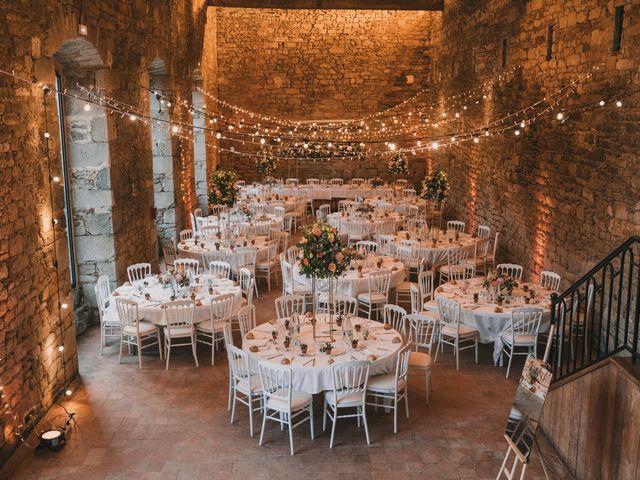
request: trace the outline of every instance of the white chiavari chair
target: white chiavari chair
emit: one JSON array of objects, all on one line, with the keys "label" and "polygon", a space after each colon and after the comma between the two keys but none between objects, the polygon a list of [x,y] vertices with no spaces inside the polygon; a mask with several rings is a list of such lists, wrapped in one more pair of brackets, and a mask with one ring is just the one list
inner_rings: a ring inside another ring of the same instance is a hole
[{"label": "white chiavari chair", "polygon": [[364,184],[365,182],[364,178],[355,177],[357,178],[351,178],[351,184],[355,186],[360,186]]},{"label": "white chiavari chair", "polygon": [[461,304],[455,300],[441,297],[437,298],[441,327],[439,333],[439,341],[434,362],[437,361],[438,352],[444,343],[453,347],[456,360],[456,369],[459,370],[459,354],[461,350],[475,347],[475,357],[476,365],[478,362],[478,352],[479,332],[474,328],[460,322],[461,312]]},{"label": "white chiavari chair", "polygon": [[490,238],[490,227],[485,225],[478,225],[477,230],[477,234],[479,238],[488,239]]},{"label": "white chiavari chair", "polygon": [[498,246],[499,236],[500,234],[497,232],[494,239],[492,251],[487,255],[487,265],[491,264],[492,268],[496,266],[496,258]]},{"label": "white chiavari chair", "polygon": [[255,280],[254,276],[251,271],[246,268],[241,268],[238,273],[238,282],[247,305],[253,305],[253,296],[255,288]]},{"label": "white chiavari chair", "polygon": [[394,239],[393,235],[389,235],[380,233],[377,233],[375,237],[378,244],[378,248],[377,250],[379,254],[387,256],[391,256],[395,255],[395,246]]},{"label": "white chiavari chair", "polygon": [[407,188],[403,189],[403,196],[406,197],[415,197],[416,195],[416,190],[412,188]]},{"label": "white chiavari chair", "polygon": [[211,239],[216,238],[216,236],[219,232],[218,226],[214,226],[208,225],[206,226],[202,226],[200,229],[199,233],[203,238],[207,239]]},{"label": "white chiavari chair", "polygon": [[359,305],[359,309],[367,314],[367,318],[371,319],[372,313],[379,312],[388,301],[388,296],[392,272],[390,271],[381,270],[369,273],[368,278],[368,292],[359,294],[357,296]]},{"label": "white chiavari chair", "polygon": [[277,316],[278,319],[282,319],[290,317],[295,312],[300,315],[304,315],[305,305],[305,299],[303,295],[284,295],[275,299],[275,303]]},{"label": "white chiavari chair", "polygon": [[278,284],[277,272],[278,260],[278,240],[270,240],[267,245],[267,259],[256,263],[255,270],[256,278],[265,278],[268,286],[268,291],[270,291],[271,277],[275,275],[276,284]]},{"label": "white chiavari chair", "polygon": [[278,205],[274,207],[273,211],[274,215],[283,218],[285,215],[286,211],[284,206]]},{"label": "white chiavari chair", "polygon": [[216,278],[223,279],[231,279],[231,266],[228,262],[224,261],[215,260],[209,262],[209,274]]},{"label": "white chiavari chair", "polygon": [[175,245],[172,243],[168,244],[162,244],[163,257],[165,268],[170,268],[174,266],[174,262],[177,258],[177,253]]},{"label": "white chiavari chair", "polygon": [[[532,353],[537,358],[537,339],[544,308],[538,307],[520,307],[512,309],[511,314],[510,327],[500,335],[503,345],[501,355],[507,355],[509,359],[506,375],[507,379],[509,376],[512,360],[515,355],[523,355],[527,356]],[[517,347],[526,350],[523,352],[516,352]]]},{"label": "white chiavari chair", "polygon": [[237,314],[238,322],[242,338],[246,338],[247,333],[256,328],[255,305],[247,305],[242,307],[241,307]]},{"label": "white chiavari chair", "polygon": [[185,229],[185,230],[180,231],[179,236],[181,242],[183,242],[192,238],[193,238],[193,230],[189,229]]},{"label": "white chiavari chair", "polygon": [[240,247],[236,249],[236,254],[235,258],[236,262],[236,276],[238,276],[240,271],[244,269],[248,270],[251,274],[251,276],[254,281],[255,293],[258,298],[259,296],[257,288],[255,281],[256,267],[257,248],[253,247]]},{"label": "white chiavari chair", "polygon": [[406,418],[409,419],[408,388],[408,375],[411,344],[405,344],[398,352],[396,359],[395,373],[377,375],[370,377],[367,387],[367,395],[375,399],[374,403],[367,403],[370,405],[378,406],[378,401],[382,400],[386,408],[392,408],[394,413],[394,434],[397,434],[397,415],[401,399],[404,400]]},{"label": "white chiavari chair", "polygon": [[317,221],[319,222],[325,220],[327,216],[331,213],[331,205],[329,204],[323,204],[317,209],[316,213]]},{"label": "white chiavari chair", "polygon": [[108,309],[111,296],[111,290],[108,276],[102,274],[94,287],[98,310],[100,323],[100,354],[102,354],[104,345],[109,338],[121,338],[120,321],[116,311]]},{"label": "white chiavari chair", "polygon": [[496,265],[496,270],[498,274],[505,274],[519,281],[522,279],[523,267],[520,265],[509,263],[503,263]]},{"label": "white chiavari chair", "polygon": [[127,268],[128,279],[132,283],[143,280],[151,275],[151,263],[137,263],[132,265]]},{"label": "white chiavari chair", "polygon": [[403,282],[396,286],[396,304],[398,304],[402,301],[410,300],[410,288],[411,284],[410,277],[412,270],[417,268],[418,262],[419,246],[417,249],[413,246],[403,245],[396,246],[395,252],[396,256],[400,259],[404,266],[406,279]]},{"label": "white chiavari chair", "polygon": [[216,344],[223,341],[222,335],[225,324],[230,323],[235,302],[235,294],[231,293],[222,295],[213,298],[210,305],[210,319],[196,324],[196,341],[205,345],[211,346],[211,364],[215,365],[215,356]]},{"label": "white chiavari chair", "polygon": [[434,298],[435,278],[435,273],[431,270],[423,270],[418,277],[418,283],[420,294],[420,302],[423,310],[431,312],[438,312],[438,305]]},{"label": "white chiavari chair", "polygon": [[561,280],[561,276],[555,272],[549,271],[541,271],[540,276],[540,283],[543,288],[547,288],[552,291],[557,292],[559,291]]},{"label": "white chiavari chair", "polygon": [[190,258],[179,258],[181,259],[176,259],[174,263],[174,267],[176,272],[181,272],[187,274],[190,272],[193,276],[199,274],[200,264],[199,260]]},{"label": "white chiavari chair", "polygon": [[329,309],[336,315],[346,316],[349,315],[353,316],[357,316],[358,304],[357,299],[354,297],[343,295],[335,295],[333,298],[333,305],[329,305]]},{"label": "white chiavari chair", "polygon": [[[323,425],[323,432],[326,428],[326,421],[327,417],[332,421],[332,427],[329,447],[333,449],[337,420],[341,418],[357,418],[358,427],[361,420],[364,425],[367,444],[370,444],[370,440],[366,415],[366,400],[370,361],[355,361],[336,363],[331,366],[333,389],[325,391],[324,400]],[[355,413],[338,414],[341,409],[355,409]]]},{"label": "white chiavari chair", "polygon": [[458,221],[452,220],[447,222],[447,230],[454,230],[458,232],[459,233],[464,233],[466,226],[465,222],[461,221]]},{"label": "white chiavari chair", "polygon": [[367,254],[373,253],[377,253],[378,244],[374,241],[362,240],[359,241],[355,243],[355,248],[359,251],[364,251],[366,255]]},{"label": "white chiavari chair", "polygon": [[261,361],[259,365],[260,376],[263,395],[263,418],[259,445],[263,444],[266,421],[271,420],[288,427],[291,455],[294,455],[293,434],[292,429],[308,421],[310,426],[312,440],[314,436],[313,405],[312,395],[302,391],[294,390],[292,386],[292,370],[290,366],[277,365]]},{"label": "white chiavari chair", "polygon": [[285,182],[286,185],[296,186],[299,182],[299,179],[297,178],[287,178]]},{"label": "white chiavari chair", "polygon": [[256,235],[259,236],[268,236],[269,232],[270,229],[272,225],[272,221],[270,220],[258,220],[254,222],[254,230]]},{"label": "white chiavari chair", "polygon": [[[411,353],[409,361],[409,367],[423,371],[425,375],[426,393],[426,403],[429,404],[430,382],[431,371],[433,362],[432,357],[432,348],[437,336],[437,320],[429,316],[420,313],[407,315],[406,320],[410,341],[415,349]],[[419,351],[426,348],[427,352]]]},{"label": "white chiavari chair", "polygon": [[469,253],[467,249],[463,247],[449,247],[447,250],[447,264],[440,268],[440,276],[441,284],[451,280],[454,272],[464,271],[467,265],[468,253]]},{"label": "white chiavari chair", "polygon": [[[227,346],[230,371],[230,377],[232,380],[232,407],[230,423],[234,423],[236,403],[239,402],[247,406],[249,411],[249,415],[250,437],[254,436],[253,413],[256,411],[260,412],[262,408],[261,404],[263,397],[262,387],[259,375],[254,375],[251,373],[248,353],[233,345]],[[259,402],[257,406],[254,403]]]},{"label": "white chiavari chair", "polygon": [[395,330],[405,339],[406,334],[405,327],[405,317],[407,313],[405,309],[397,305],[389,304],[385,304],[383,310],[383,324],[389,324]]},{"label": "white chiavari chair", "polygon": [[121,362],[123,346],[126,345],[130,347],[133,346],[137,348],[137,352],[139,367],[142,370],[142,351],[147,348],[158,346],[160,357],[162,360],[162,347],[160,339],[160,333],[157,326],[149,322],[140,319],[138,309],[138,303],[134,301],[118,298],[116,301],[116,306],[120,323],[121,340],[119,354],[119,364]]},{"label": "white chiavari chair", "polygon": [[329,180],[328,184],[331,186],[341,186],[344,184],[344,180],[341,178],[333,178]]},{"label": "white chiavari chair", "polygon": [[292,267],[299,260],[300,250],[301,252],[300,248],[295,245],[291,246],[291,248],[290,246],[286,252],[287,261]]},{"label": "white chiavari chair", "polygon": [[195,328],[193,322],[195,310],[195,303],[191,300],[176,300],[176,301],[165,303],[163,307],[165,314],[166,324],[163,328],[165,342],[166,369],[168,370],[171,350],[174,347],[187,346],[191,347],[196,366],[199,366],[197,357],[196,348]]}]

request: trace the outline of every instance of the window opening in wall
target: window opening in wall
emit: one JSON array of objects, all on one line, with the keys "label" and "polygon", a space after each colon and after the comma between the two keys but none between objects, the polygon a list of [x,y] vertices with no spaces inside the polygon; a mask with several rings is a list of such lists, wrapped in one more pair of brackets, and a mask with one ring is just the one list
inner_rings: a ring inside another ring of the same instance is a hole
[{"label": "window opening in wall", "polygon": [[620,5],[615,8],[614,25],[614,34],[613,38],[612,51],[616,52],[620,51],[622,39],[623,29],[624,9],[624,5]]},{"label": "window opening in wall", "polygon": [[59,130],[62,179],[64,202],[64,213],[67,232],[66,236],[69,261],[70,278],[71,286],[75,288],[77,281],[77,270],[73,229],[73,218],[71,202],[71,193],[69,174],[69,161],[67,152],[65,122],[64,104],[62,93],[62,76],[56,71],[55,80],[57,109],[57,115]]},{"label": "window opening in wall", "polygon": [[502,48],[501,65],[502,67],[506,67],[507,63],[507,38],[503,38],[502,43]]},{"label": "window opening in wall", "polygon": [[547,43],[546,60],[549,61],[552,59],[553,45],[553,40],[554,30],[553,25],[549,25],[547,28]]}]

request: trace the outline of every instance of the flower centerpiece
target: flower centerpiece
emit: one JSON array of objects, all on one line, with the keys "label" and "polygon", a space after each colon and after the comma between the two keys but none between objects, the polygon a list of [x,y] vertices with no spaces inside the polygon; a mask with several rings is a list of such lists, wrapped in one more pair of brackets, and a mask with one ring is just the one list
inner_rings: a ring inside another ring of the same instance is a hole
[{"label": "flower centerpiece", "polygon": [[421,198],[422,198],[428,201],[434,201],[441,204],[448,196],[450,187],[447,173],[440,169],[436,169],[431,175],[423,179],[422,183]]},{"label": "flower centerpiece", "polygon": [[518,286],[516,279],[505,273],[499,273],[494,270],[489,270],[485,278],[482,283],[482,285],[487,291],[496,290],[498,297],[501,296],[501,291],[506,291],[510,296],[515,288]]},{"label": "flower centerpiece", "polygon": [[374,208],[371,204],[365,203],[363,202],[357,206],[356,210],[358,213],[365,214],[373,213],[374,212]]},{"label": "flower centerpiece", "polygon": [[172,268],[168,268],[166,271],[159,275],[158,280],[161,285],[165,288],[171,288],[173,292],[173,297],[175,297],[180,290],[183,294],[189,286],[191,281],[190,277],[186,272],[176,271]]},{"label": "flower centerpiece", "polygon": [[409,167],[404,150],[399,150],[393,154],[389,160],[388,165],[388,171],[395,175],[405,175],[409,173]]},{"label": "flower centerpiece", "polygon": [[[300,272],[312,281],[313,313],[315,317],[317,297],[316,292],[316,279],[329,279],[329,303],[332,303],[333,289],[333,281],[339,276],[346,272],[354,255],[352,247],[342,247],[337,229],[324,222],[311,224],[304,230],[302,239],[298,245],[300,249]],[[333,317],[330,313],[329,318],[330,327],[329,331],[330,338],[333,342]],[[315,318],[312,322],[315,336]]]},{"label": "flower centerpiece", "polygon": [[378,187],[383,186],[385,182],[381,177],[377,176],[373,178],[372,177],[371,184],[374,187]]},{"label": "flower centerpiece", "polygon": [[237,174],[235,172],[228,170],[216,170],[211,176],[210,181],[211,189],[209,193],[209,203],[213,205],[223,205],[231,208],[237,200],[239,193],[239,189],[236,184],[239,179]]},{"label": "flower centerpiece", "polygon": [[256,173],[263,175],[263,181],[265,177],[270,179],[277,166],[278,158],[273,154],[271,150],[267,148],[262,148],[256,158]]}]

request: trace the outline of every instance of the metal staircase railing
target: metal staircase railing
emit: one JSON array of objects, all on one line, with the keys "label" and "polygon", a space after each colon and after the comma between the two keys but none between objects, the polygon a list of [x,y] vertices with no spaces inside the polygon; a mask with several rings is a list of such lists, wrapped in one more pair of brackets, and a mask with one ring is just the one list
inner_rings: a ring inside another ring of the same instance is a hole
[{"label": "metal staircase railing", "polygon": [[555,327],[550,358],[554,383],[608,357],[619,355],[630,356],[635,364],[638,356],[640,309],[640,236],[633,236],[614,250],[579,280],[561,294],[551,294],[551,322]]}]

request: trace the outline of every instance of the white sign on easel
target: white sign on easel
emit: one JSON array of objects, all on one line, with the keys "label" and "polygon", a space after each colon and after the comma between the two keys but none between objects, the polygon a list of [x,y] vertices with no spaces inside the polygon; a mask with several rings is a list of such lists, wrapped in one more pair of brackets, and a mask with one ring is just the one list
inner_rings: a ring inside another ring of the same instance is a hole
[{"label": "white sign on easel", "polygon": [[553,336],[553,326],[549,335],[549,339],[543,361],[532,356],[527,358],[514,400],[505,431],[505,438],[508,444],[508,448],[496,480],[504,478],[509,480],[524,479],[531,451],[536,444],[536,434],[551,381],[552,374],[546,361],[548,357]]}]

